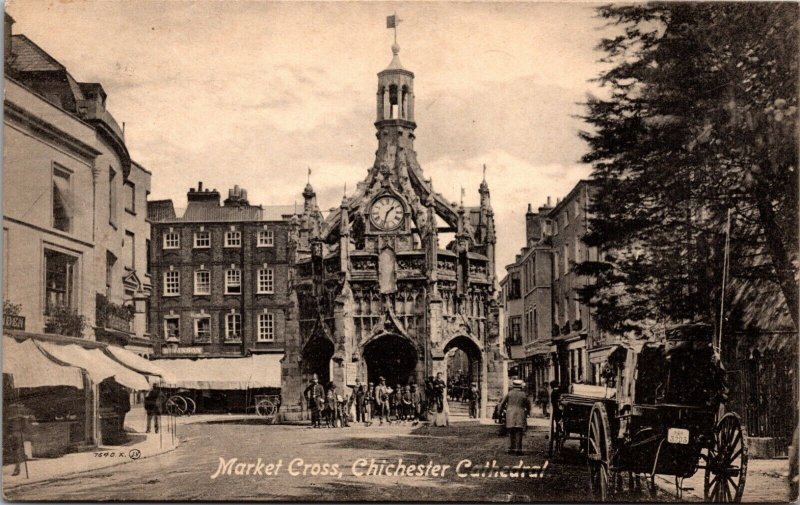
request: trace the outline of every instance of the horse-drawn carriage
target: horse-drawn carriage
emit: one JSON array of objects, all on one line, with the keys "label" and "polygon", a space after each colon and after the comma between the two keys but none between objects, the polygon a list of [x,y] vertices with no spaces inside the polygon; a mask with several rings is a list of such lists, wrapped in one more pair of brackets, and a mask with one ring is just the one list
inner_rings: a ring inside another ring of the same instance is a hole
[{"label": "horse-drawn carriage", "polygon": [[739,417],[734,413],[722,413],[726,396],[725,373],[713,346],[711,327],[704,325],[683,325],[669,329],[659,341],[633,341],[616,347],[608,354],[606,371],[607,386],[591,386],[575,385],[569,393],[562,394],[551,416],[550,447],[551,457],[558,457],[565,440],[578,440],[588,462],[591,490],[599,500],[605,500],[624,490],[625,484],[633,491],[640,491],[643,483],[655,494],[655,474],[675,476],[676,494],[681,497],[683,479],[693,476],[699,468],[704,470],[704,497],[708,502],[741,502],[746,477],[747,451]]}]

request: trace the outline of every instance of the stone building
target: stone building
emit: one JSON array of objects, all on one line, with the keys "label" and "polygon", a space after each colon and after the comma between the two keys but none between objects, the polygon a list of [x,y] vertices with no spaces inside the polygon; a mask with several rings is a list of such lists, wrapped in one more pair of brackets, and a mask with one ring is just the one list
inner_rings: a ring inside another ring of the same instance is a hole
[{"label": "stone building", "polygon": [[143,355],[150,351],[146,328],[145,303],[149,296],[150,284],[146,271],[146,242],[150,233],[144,210],[150,186],[150,172],[132,161],[124,140],[124,133],[106,107],[106,94],[100,83],[79,83],[62,64],[25,36],[12,34],[13,18],[5,15],[5,66],[6,71],[4,187],[4,298],[19,305],[29,331],[44,332],[49,316],[59,307],[64,307],[86,318],[88,325],[83,336],[130,346]]},{"label": "stone building", "polygon": [[483,407],[500,399],[506,384],[506,359],[500,336],[495,271],[495,227],[488,186],[484,180],[479,189],[480,205],[471,207],[449,201],[433,189],[433,182],[425,177],[414,152],[415,110],[414,74],[401,65],[396,44],[390,66],[378,74],[375,128],[378,144],[375,161],[355,190],[323,219],[311,184],[305,187],[303,215],[293,220],[293,238],[296,272],[290,284],[298,308],[297,333],[287,332],[282,386],[287,417],[297,417],[304,406],[300,396],[313,373],[342,387],[357,380],[375,382],[382,375],[392,384],[423,383],[425,378],[440,372],[447,378],[446,356],[452,348],[461,349],[470,359],[472,380],[480,384]]},{"label": "stone building", "polygon": [[221,204],[219,191],[204,189],[201,182],[187,193],[188,206],[178,214],[171,200],[148,201],[148,212],[152,225],[152,238],[150,242],[150,270],[155,283],[149,313],[151,327],[156,338],[155,353],[158,357],[173,356],[232,357],[263,353],[282,354],[287,327],[289,263],[288,242],[289,217],[293,211],[291,206],[262,206],[249,204],[246,191],[237,186],[230,190],[227,199]]}]

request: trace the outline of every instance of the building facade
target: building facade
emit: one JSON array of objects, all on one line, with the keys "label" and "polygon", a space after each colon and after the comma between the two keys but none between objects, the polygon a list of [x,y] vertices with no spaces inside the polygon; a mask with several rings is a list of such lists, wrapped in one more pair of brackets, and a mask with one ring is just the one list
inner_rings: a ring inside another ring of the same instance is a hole
[{"label": "building facade", "polygon": [[5,15],[5,69],[6,73],[4,187],[14,189],[4,192],[4,299],[18,306],[29,332],[57,331],[51,325],[56,313],[72,313],[85,319],[84,337],[137,346],[136,350],[146,354],[149,342],[145,327],[145,301],[149,296],[149,280],[146,275],[146,243],[150,229],[144,211],[150,186],[150,172],[132,162],[125,143],[123,131],[106,108],[106,93],[99,83],[78,83],[64,66],[25,36],[12,34],[13,19]]},{"label": "building facade", "polygon": [[297,330],[292,340],[288,332],[282,386],[287,417],[298,416],[305,407],[300,397],[312,374],[341,386],[377,381],[382,375],[392,384],[422,383],[429,375],[448,376],[446,355],[455,347],[469,356],[471,380],[480,384],[482,405],[501,399],[507,378],[505,354],[501,340],[495,271],[495,227],[488,186],[485,181],[479,186],[480,205],[471,207],[449,201],[433,190],[433,182],[425,177],[414,152],[415,110],[414,74],[401,65],[396,44],[390,66],[379,73],[375,127],[378,145],[375,161],[353,195],[344,197],[339,206],[322,219],[311,184],[305,188],[303,214],[293,221],[293,237],[296,272],[291,283],[298,310]]},{"label": "building facade", "polygon": [[149,309],[150,327],[156,337],[155,356],[232,357],[263,353],[282,353],[287,330],[287,314],[290,309],[288,291],[290,268],[288,251],[289,223],[292,207],[286,206],[263,207],[249,204],[246,191],[237,186],[230,190],[228,198],[221,205],[219,192],[203,188],[201,183],[187,193],[188,207],[178,215],[170,200],[148,202],[148,212],[152,228],[152,238],[150,242],[150,266],[154,287]]},{"label": "building facade", "polygon": [[552,231],[551,243],[552,251],[552,323],[553,343],[551,351],[555,353],[555,363],[554,378],[562,384],[578,382],[595,384],[599,378],[601,359],[596,363],[590,363],[588,350],[599,343],[600,337],[588,306],[580,301],[579,291],[589,280],[575,272],[575,265],[583,261],[597,261],[597,249],[587,247],[582,240],[588,231],[589,221],[588,208],[592,193],[592,187],[590,181],[582,180],[562,199],[548,213]]}]

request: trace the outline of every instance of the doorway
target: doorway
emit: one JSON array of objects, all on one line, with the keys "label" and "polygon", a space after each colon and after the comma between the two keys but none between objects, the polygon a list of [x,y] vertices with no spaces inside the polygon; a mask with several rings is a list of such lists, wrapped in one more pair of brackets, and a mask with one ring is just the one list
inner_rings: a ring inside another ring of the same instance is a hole
[{"label": "doorway", "polygon": [[379,377],[384,377],[388,385],[393,388],[398,384],[407,385],[412,379],[416,380],[417,351],[407,339],[391,334],[386,334],[371,341],[366,345],[363,352],[368,374],[368,381],[375,384],[379,384]]}]

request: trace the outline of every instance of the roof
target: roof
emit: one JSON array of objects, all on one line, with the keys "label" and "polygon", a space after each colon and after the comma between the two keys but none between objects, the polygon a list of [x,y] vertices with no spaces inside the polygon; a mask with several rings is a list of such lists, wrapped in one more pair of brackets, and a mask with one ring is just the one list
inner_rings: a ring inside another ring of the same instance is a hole
[{"label": "roof", "polygon": [[[190,203],[183,213],[172,211],[172,216],[165,208],[153,209],[152,221],[169,222],[191,222],[200,223],[223,222],[245,222],[278,221],[284,220],[284,216],[295,214],[295,207],[291,205],[257,206],[222,206],[203,204],[194,204]],[[171,200],[161,201],[169,204],[163,203],[157,207],[173,206]],[[155,202],[148,202],[148,216],[151,216],[150,204]],[[157,220],[156,215],[161,216]]]},{"label": "roof", "polygon": [[27,72],[66,71],[65,67],[24,35],[18,34],[12,36],[12,52],[15,56],[12,66],[16,71]]},{"label": "roof", "polygon": [[147,218],[152,222],[163,221],[169,219],[174,219],[176,215],[172,200],[156,200],[147,202]]},{"label": "roof", "polygon": [[551,209],[547,211],[547,217],[554,218],[567,204],[575,199],[575,197],[579,195],[579,191],[585,186],[596,187],[596,181],[589,179],[581,179],[570,191],[567,195],[563,198]]}]

